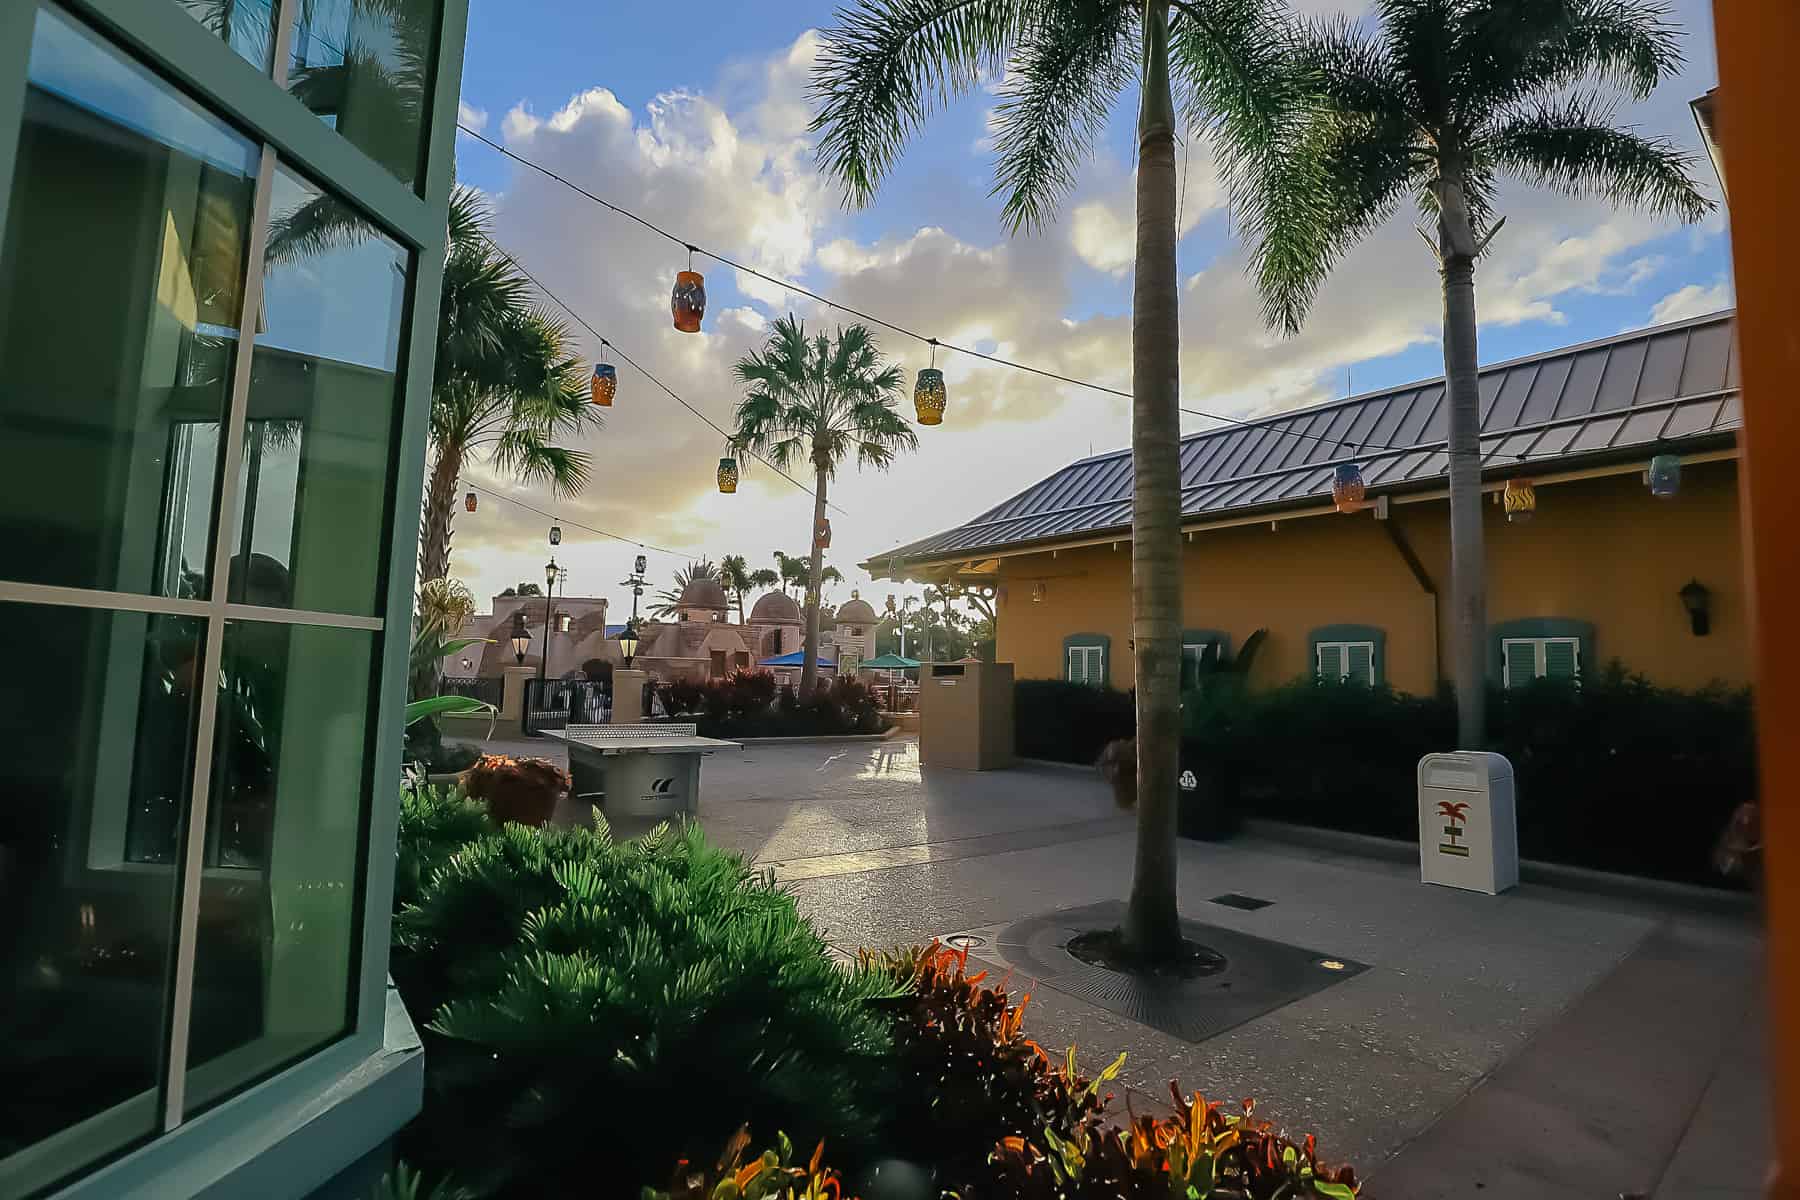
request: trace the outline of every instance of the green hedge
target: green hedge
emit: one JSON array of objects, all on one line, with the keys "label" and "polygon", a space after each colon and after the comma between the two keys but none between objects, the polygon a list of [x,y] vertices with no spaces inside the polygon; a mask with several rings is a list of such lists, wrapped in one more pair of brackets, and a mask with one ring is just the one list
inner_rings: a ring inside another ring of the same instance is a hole
[{"label": "green hedge", "polygon": [[1107,742],[1132,735],[1135,727],[1134,700],[1130,692],[1053,680],[1019,680],[1015,685],[1016,753],[1020,756],[1093,766]]}]

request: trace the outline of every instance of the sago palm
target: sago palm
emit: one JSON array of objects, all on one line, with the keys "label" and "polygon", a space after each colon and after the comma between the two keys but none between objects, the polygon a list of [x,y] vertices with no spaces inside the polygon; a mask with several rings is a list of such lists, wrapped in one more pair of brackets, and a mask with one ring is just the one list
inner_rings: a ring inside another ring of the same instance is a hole
[{"label": "sago palm", "polygon": [[1277,128],[1290,105],[1277,0],[857,0],[824,35],[815,70],[820,159],[858,205],[871,199],[905,143],[942,99],[1000,77],[1001,99],[995,110],[996,194],[1003,196],[1002,218],[1012,230],[1042,226],[1068,191],[1115,103],[1133,82],[1139,84],[1132,354],[1133,454],[1132,597],[1138,757],[1138,843],[1125,940],[1140,958],[1166,958],[1180,943],[1175,887],[1175,808],[1178,764],[1181,601],[1176,136],[1210,130],[1223,168],[1234,180],[1277,139]]},{"label": "sago palm", "polygon": [[813,532],[808,566],[801,696],[810,696],[816,683],[819,636],[819,611],[828,485],[842,463],[853,455],[858,466],[886,469],[898,452],[915,448],[918,439],[896,408],[903,384],[899,366],[885,362],[869,328],[856,324],[809,338],[802,322],[791,313],[776,322],[764,347],[739,358],[734,371],[746,391],[736,410],[734,444],[779,468],[810,466],[815,482]]},{"label": "sago palm", "polygon": [[1297,331],[1319,286],[1345,250],[1386,222],[1409,196],[1432,223],[1443,292],[1443,350],[1447,384],[1452,571],[1452,662],[1457,693],[1459,746],[1478,750],[1484,741],[1486,619],[1482,526],[1475,264],[1503,219],[1494,208],[1498,183],[1511,179],[1694,221],[1711,208],[1690,175],[1692,159],[1666,138],[1648,137],[1613,122],[1615,101],[1623,95],[1641,99],[1682,64],[1676,33],[1656,0],[1380,0],[1378,28],[1368,32],[1343,19],[1303,25],[1295,50],[1303,73],[1317,88],[1317,102],[1271,170],[1244,197],[1245,232],[1254,239],[1253,268],[1270,323]]},{"label": "sago palm", "polygon": [[438,350],[430,425],[431,466],[420,545],[420,577],[430,579],[447,575],[457,480],[471,460],[484,457],[491,468],[526,484],[544,485],[558,497],[578,492],[588,479],[589,454],[555,443],[601,425],[600,411],[589,403],[585,378],[571,331],[534,304],[530,283],[495,246],[487,230],[491,219],[475,190],[458,187],[451,200],[450,241],[440,305]]}]

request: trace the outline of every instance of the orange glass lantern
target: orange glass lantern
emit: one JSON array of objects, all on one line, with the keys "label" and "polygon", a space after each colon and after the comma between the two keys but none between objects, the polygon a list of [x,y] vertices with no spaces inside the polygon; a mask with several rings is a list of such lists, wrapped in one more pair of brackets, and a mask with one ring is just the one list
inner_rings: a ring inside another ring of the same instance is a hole
[{"label": "orange glass lantern", "polygon": [[671,302],[673,323],[677,330],[688,333],[699,332],[704,315],[706,299],[703,276],[692,269],[692,258],[694,247],[689,246],[689,269],[679,272],[673,289]]},{"label": "orange glass lantern", "polygon": [[815,530],[815,544],[822,548],[829,548],[831,541],[831,526],[828,519],[821,518],[817,523]]},{"label": "orange glass lantern", "polygon": [[1535,487],[1530,479],[1514,478],[1507,481],[1503,494],[1503,506],[1508,522],[1518,522],[1529,521],[1535,513],[1536,507]]},{"label": "orange glass lantern", "polygon": [[736,459],[732,457],[722,457],[719,461],[717,472],[717,482],[719,491],[724,494],[731,494],[736,492],[739,476],[738,465]]},{"label": "orange glass lantern", "polygon": [[1364,505],[1365,485],[1360,466],[1354,463],[1345,463],[1337,466],[1334,470],[1332,484],[1332,494],[1337,510],[1341,513],[1356,511]]},{"label": "orange glass lantern", "polygon": [[477,508],[477,494],[473,491],[469,491],[466,495],[464,500],[466,511],[472,513],[476,512]]},{"label": "orange glass lantern", "polygon": [[612,406],[617,390],[617,374],[615,365],[604,362],[596,362],[590,383],[591,401],[595,406],[606,407]]}]

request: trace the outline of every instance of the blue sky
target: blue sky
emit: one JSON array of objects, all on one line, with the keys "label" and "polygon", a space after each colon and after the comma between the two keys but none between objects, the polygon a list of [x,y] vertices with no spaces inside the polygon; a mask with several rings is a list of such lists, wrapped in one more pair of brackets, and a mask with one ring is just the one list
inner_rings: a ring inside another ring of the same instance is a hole
[{"label": "blue sky", "polygon": [[[1133,101],[1127,96],[1056,224],[1037,236],[1009,240],[1000,228],[984,141],[991,91],[960,98],[930,120],[869,209],[847,214],[812,165],[805,87],[816,41],[808,31],[831,20],[829,2],[596,5],[554,0],[473,0],[463,90],[467,116],[491,137],[694,240],[913,328],[1113,386],[1128,386]],[[1206,146],[1188,146],[1182,246],[1184,404],[1242,417],[1440,374],[1435,270],[1404,214],[1343,263],[1298,339],[1279,340],[1259,325]],[[554,291],[723,426],[735,400],[729,366],[785,310],[831,325],[840,315],[707,263],[708,331],[697,339],[668,329],[667,287],[680,251],[461,138],[459,175],[493,197],[501,239]],[[1687,228],[1519,188],[1501,193],[1509,222],[1478,277],[1483,362],[1541,351],[1730,303],[1724,218]],[[1072,459],[1127,443],[1125,403],[965,361],[948,363],[951,415],[887,475],[844,474],[834,484],[834,559],[857,586],[872,587],[853,562],[969,518]],[[607,429],[590,439],[596,482],[579,498],[561,502],[522,488],[519,499],[678,553],[652,556],[653,575],[691,556],[745,553],[755,565],[805,546],[811,506],[787,483],[753,470],[734,498],[710,490],[719,438],[621,365],[621,393]],[[500,503],[457,527],[454,565],[481,596],[536,573],[545,551],[541,517]],[[1686,102],[1716,83],[1706,0],[1676,0],[1689,68],[1621,119],[1699,148]],[[609,594],[634,548],[565,529],[573,594]],[[884,333],[881,344],[910,372],[925,364],[924,348]],[[1303,10],[1359,12],[1361,0],[1297,0]],[[506,492],[506,483],[476,468],[470,477]]]}]

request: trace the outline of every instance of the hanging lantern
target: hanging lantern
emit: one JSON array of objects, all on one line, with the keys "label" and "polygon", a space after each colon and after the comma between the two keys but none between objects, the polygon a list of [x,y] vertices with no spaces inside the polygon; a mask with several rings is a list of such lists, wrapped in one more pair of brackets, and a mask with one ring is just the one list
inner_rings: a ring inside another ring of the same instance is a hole
[{"label": "hanging lantern", "polygon": [[1032,584],[1031,598],[1034,603],[1042,603],[1045,599],[1047,590],[1045,582],[1037,581]]},{"label": "hanging lantern", "polygon": [[719,461],[717,472],[717,481],[719,491],[724,494],[732,494],[736,492],[739,476],[737,460],[732,457],[722,457]]},{"label": "hanging lantern", "polygon": [[477,508],[477,494],[473,491],[469,491],[466,495],[464,501],[466,511],[472,513],[476,512]]},{"label": "hanging lantern", "polygon": [[1342,513],[1355,511],[1362,507],[1365,494],[1365,485],[1360,466],[1354,463],[1345,463],[1335,466],[1332,483],[1332,494],[1337,510]]},{"label": "hanging lantern", "polygon": [[562,538],[562,532],[559,525],[551,525],[549,532],[549,544],[553,546],[560,545]]},{"label": "hanging lantern", "polygon": [[674,328],[687,333],[699,332],[704,315],[706,300],[703,276],[691,269],[694,247],[689,246],[689,268],[678,273],[672,293],[672,313]]},{"label": "hanging lantern", "polygon": [[615,365],[604,362],[596,362],[590,384],[591,401],[595,406],[606,407],[612,406],[617,389],[617,374]]},{"label": "hanging lantern", "polygon": [[1518,522],[1529,521],[1536,512],[1536,497],[1534,485],[1531,480],[1523,478],[1512,478],[1507,481],[1503,495],[1503,506],[1508,522]]},{"label": "hanging lantern", "polygon": [[942,370],[935,368],[936,339],[931,339],[931,366],[919,371],[916,379],[914,400],[918,424],[932,426],[941,424],[947,401],[947,391]]},{"label": "hanging lantern", "polygon": [[829,548],[831,541],[831,526],[828,519],[822,518],[817,522],[815,529],[815,544],[821,548]]},{"label": "hanging lantern", "polygon": [[1681,472],[1681,460],[1679,456],[1671,454],[1662,454],[1653,457],[1650,462],[1647,474],[1649,489],[1653,496],[1659,498],[1672,498],[1680,492]]}]

